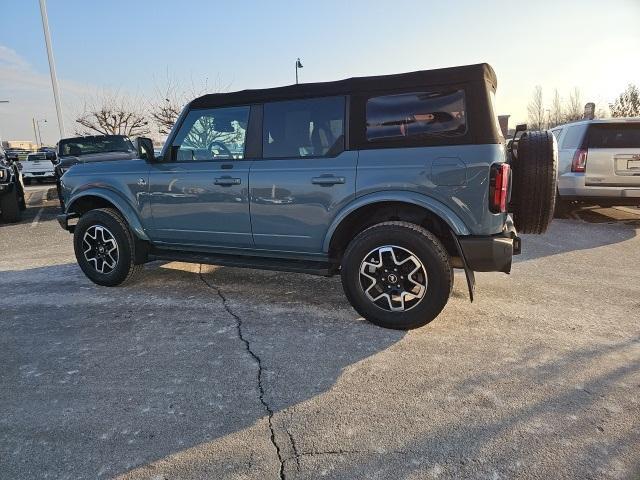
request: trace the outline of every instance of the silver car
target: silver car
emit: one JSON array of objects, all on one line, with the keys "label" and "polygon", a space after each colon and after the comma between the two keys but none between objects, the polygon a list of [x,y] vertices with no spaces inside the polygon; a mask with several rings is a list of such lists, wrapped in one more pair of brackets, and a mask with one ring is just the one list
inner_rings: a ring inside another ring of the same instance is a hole
[{"label": "silver car", "polygon": [[556,138],[559,146],[558,205],[566,205],[568,202],[578,200],[604,206],[623,205],[640,205],[640,118],[626,119],[617,118],[602,120],[591,120],[562,125],[551,130]]}]

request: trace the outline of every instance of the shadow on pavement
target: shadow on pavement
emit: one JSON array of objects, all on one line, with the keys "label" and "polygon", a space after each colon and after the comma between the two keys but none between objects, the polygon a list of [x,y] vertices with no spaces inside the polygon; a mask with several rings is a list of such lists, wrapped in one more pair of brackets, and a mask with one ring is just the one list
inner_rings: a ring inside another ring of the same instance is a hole
[{"label": "shadow on pavement", "polygon": [[640,209],[636,215],[633,211],[621,210],[614,208],[606,208],[578,206],[561,217],[553,220],[547,232],[543,235],[523,235],[523,251],[522,255],[514,257],[514,262],[525,261],[569,252],[590,249],[623,242],[634,238],[640,225]]},{"label": "shadow on pavement", "polygon": [[[19,271],[3,271],[0,277],[1,298],[0,379],[4,392],[0,400],[0,455],[3,459],[3,474],[14,479],[25,475],[23,468],[57,478],[70,475],[76,478],[106,478],[264,422],[267,412],[259,400],[257,366],[238,337],[235,320],[225,309],[218,295],[199,278],[198,265],[152,265],[132,287],[107,289],[90,284],[74,263]],[[214,268],[205,273],[223,289],[241,288],[255,294],[255,302],[247,300],[246,306],[232,305],[247,326],[245,333],[258,356],[277,355],[277,369],[270,360],[263,363],[265,400],[275,412],[330,390],[344,369],[395,344],[405,333],[380,329],[356,317],[335,281],[291,274]],[[242,472],[255,460],[240,457],[230,462]],[[312,292],[314,301],[306,302],[303,292]],[[258,438],[268,442],[268,432],[259,432]]]}]

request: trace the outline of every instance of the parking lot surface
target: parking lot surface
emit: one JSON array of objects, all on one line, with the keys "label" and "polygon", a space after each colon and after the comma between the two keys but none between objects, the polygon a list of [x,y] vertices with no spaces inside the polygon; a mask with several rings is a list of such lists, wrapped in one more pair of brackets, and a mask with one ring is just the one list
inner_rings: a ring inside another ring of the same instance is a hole
[{"label": "parking lot surface", "polygon": [[384,330],[360,319],[343,296],[339,279],[176,263],[152,263],[134,285],[114,288],[98,287],[85,278],[75,263],[70,235],[59,228],[54,218],[58,208],[46,186],[29,188],[29,208],[20,224],[0,225],[0,381],[0,478],[252,479],[591,478],[639,478],[640,462],[640,215],[633,209],[582,209],[554,222],[546,236],[525,236],[511,274],[477,274],[476,300],[470,304],[463,274],[457,272],[452,298],[440,316],[426,327],[409,332]]}]

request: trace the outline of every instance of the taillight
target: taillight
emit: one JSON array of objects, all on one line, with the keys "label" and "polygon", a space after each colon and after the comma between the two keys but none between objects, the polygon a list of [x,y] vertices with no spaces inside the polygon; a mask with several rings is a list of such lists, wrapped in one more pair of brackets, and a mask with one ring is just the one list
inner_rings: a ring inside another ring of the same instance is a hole
[{"label": "taillight", "polygon": [[507,203],[509,191],[510,171],[510,164],[502,163],[493,166],[491,170],[490,185],[490,194],[489,198],[490,202],[490,210],[495,213],[504,213],[507,209]]},{"label": "taillight", "polygon": [[587,156],[587,149],[578,149],[575,153],[572,160],[571,168],[571,172],[585,172],[586,168]]}]

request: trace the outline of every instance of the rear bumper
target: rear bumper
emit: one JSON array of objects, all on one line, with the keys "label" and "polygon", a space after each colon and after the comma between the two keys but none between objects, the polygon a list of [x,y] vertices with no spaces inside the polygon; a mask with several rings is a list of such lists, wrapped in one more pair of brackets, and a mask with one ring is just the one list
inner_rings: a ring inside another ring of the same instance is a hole
[{"label": "rear bumper", "polygon": [[600,201],[616,205],[636,205],[640,203],[640,187],[626,186],[587,186],[585,183],[585,175],[581,173],[564,173],[558,179],[558,191],[562,200],[581,200],[586,202],[599,203]]},{"label": "rear bumper", "polygon": [[480,272],[500,272],[509,273],[511,269],[513,255],[521,254],[521,240],[518,236],[516,230],[511,221],[509,221],[503,232],[497,235],[489,236],[479,236],[457,237],[467,266],[470,270]]}]

